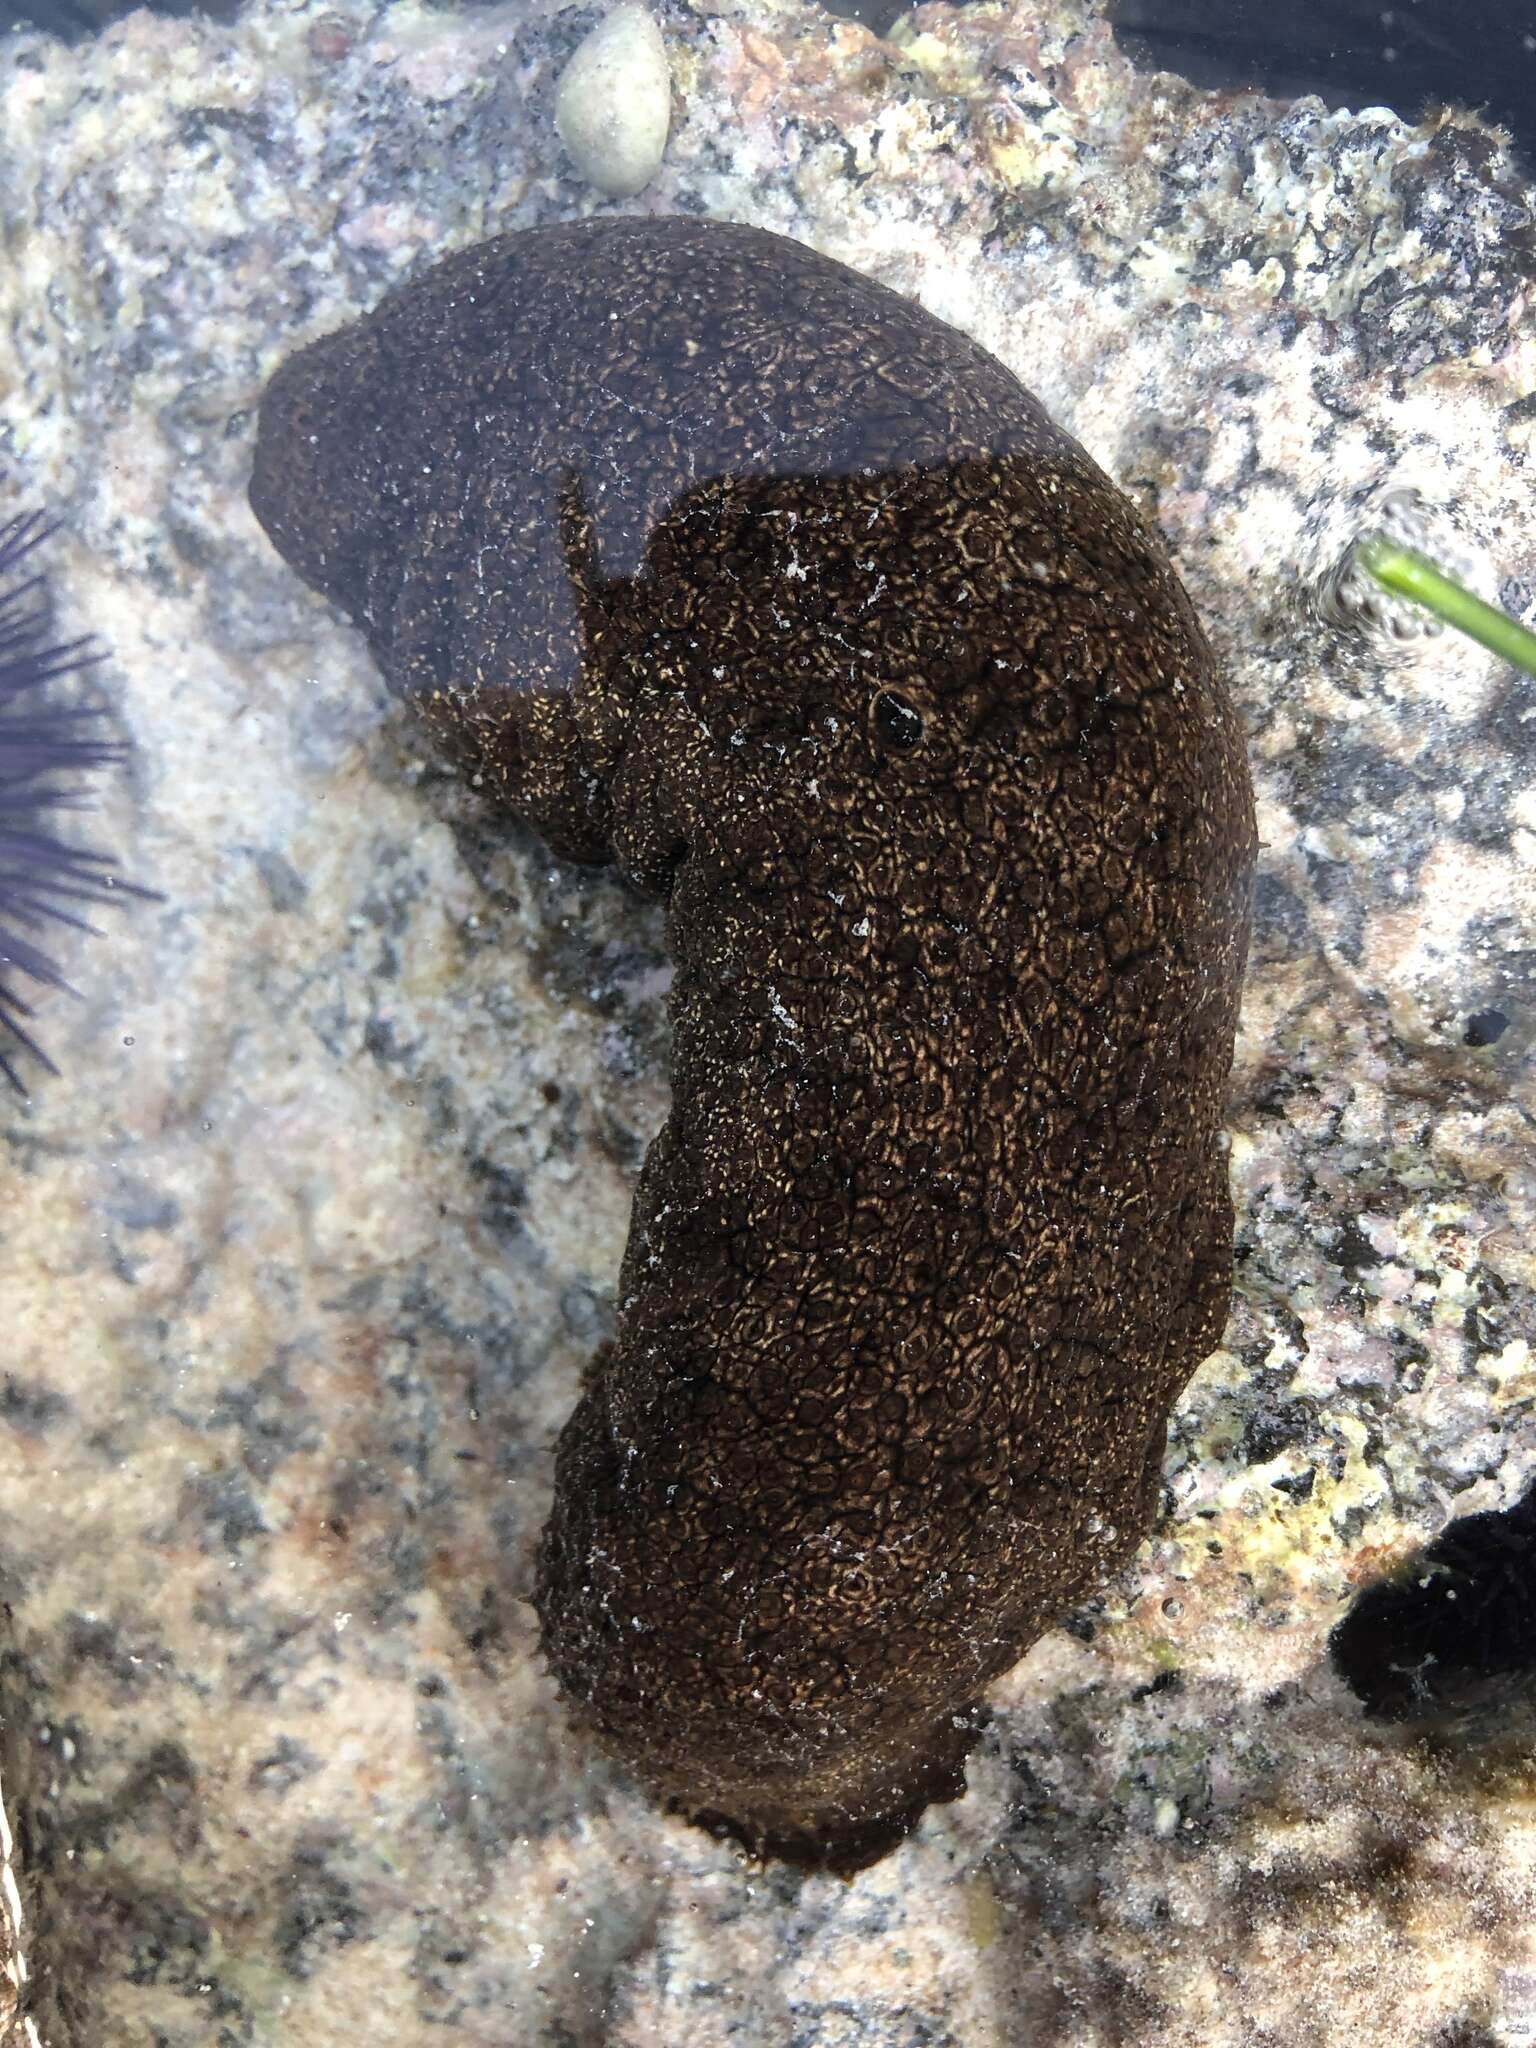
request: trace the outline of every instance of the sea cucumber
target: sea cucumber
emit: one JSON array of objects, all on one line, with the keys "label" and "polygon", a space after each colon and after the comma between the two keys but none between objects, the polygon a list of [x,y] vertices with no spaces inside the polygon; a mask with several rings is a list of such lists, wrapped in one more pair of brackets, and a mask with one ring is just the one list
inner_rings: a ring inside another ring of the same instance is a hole
[{"label": "sea cucumber", "polygon": [[674,1101],[639,1176],[616,1323],[561,1438],[536,1587],[544,1650],[577,1717],[669,1805],[764,1852],[848,1870],[886,1850],[931,1800],[958,1792],[984,1686],[1132,1552],[1152,1513],[1170,1403],[1224,1327],[1233,1225],[1220,1127],[1246,943],[1255,825],[1243,745],[1227,689],[1165,553],[1127,500],[994,357],[894,293],[792,242],[745,227],[673,218],[601,220],[513,233],[447,258],[279,368],[262,401],[250,502],[283,556],[359,622],[384,673],[462,770],[569,858],[605,862],[669,903]]}]

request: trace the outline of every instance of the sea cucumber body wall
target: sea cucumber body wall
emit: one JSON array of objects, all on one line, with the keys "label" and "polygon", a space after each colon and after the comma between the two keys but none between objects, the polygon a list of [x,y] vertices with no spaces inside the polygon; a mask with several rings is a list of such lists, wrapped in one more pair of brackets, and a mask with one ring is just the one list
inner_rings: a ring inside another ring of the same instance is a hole
[{"label": "sea cucumber body wall", "polygon": [[747,228],[647,218],[529,231],[451,257],[279,371],[263,404],[251,501],[287,559],[358,618],[382,667],[448,753],[567,856],[607,860],[668,900],[674,975],[674,1107],[642,1170],[620,1286],[620,1321],[562,1436],[537,1591],[547,1656],[582,1720],[665,1799],[769,1852],[849,1868],[889,1847],[930,1799],[956,1791],[984,1685],[1135,1547],[1150,1517],[1169,1406],[1225,1321],[1233,1227],[1219,1127],[1246,941],[1255,823],[1242,745],[1224,683],[1163,552],[1128,502],[995,360],[903,299],[798,246]]}]

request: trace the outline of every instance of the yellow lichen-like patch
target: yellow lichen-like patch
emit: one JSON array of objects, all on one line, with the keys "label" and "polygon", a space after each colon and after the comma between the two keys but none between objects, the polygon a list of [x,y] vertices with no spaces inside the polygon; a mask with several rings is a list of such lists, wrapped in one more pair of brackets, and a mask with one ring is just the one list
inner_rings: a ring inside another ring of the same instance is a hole
[{"label": "yellow lichen-like patch", "polygon": [[1503,1406],[1536,1402],[1536,1365],[1528,1340],[1521,1338],[1510,1341],[1498,1354],[1487,1354],[1477,1360],[1476,1371],[1493,1383],[1496,1400]]}]

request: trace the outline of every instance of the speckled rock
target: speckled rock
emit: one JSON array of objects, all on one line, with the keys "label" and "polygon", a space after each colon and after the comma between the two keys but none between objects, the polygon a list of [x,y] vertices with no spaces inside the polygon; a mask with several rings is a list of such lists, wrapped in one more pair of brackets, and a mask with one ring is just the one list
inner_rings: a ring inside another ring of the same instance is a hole
[{"label": "speckled rock", "polygon": [[1511,1510],[1536,1470],[1532,1125],[1536,1041],[1536,703],[1531,686],[1450,635],[1401,645],[1319,616],[1316,593],[1384,492],[1413,487],[1513,610],[1536,601],[1528,464],[1536,418],[1528,192],[1497,136],[1458,116],[1422,128],[1138,80],[1100,19],[1076,6],[921,8],[886,41],[812,11],[739,0],[667,22],[685,109],[645,203],[786,230],[907,292],[991,348],[1158,521],[1230,675],[1249,734],[1262,837],[1255,940],[1229,1112],[1239,1235],[1234,1316],[1173,1416],[1160,1525],[1116,1585],[998,1682],[966,1794],[854,1883],[760,1873],[652,1808],[565,1739],[526,1603],[556,1433],[605,1334],[639,1158],[666,1113],[665,963],[656,911],[497,833],[403,742],[356,636],[276,563],[244,505],[256,400],[275,363],[447,249],[576,209],[547,113],[571,32],[555,15],[336,6],[209,24],[131,16],[79,51],[13,35],[0,55],[7,354],[0,426],[8,489],[65,517],[50,563],[64,630],[100,629],[135,759],[94,832],[166,893],[68,962],[86,997],[44,1019],[66,1082],[0,1113],[0,1567],[13,1620],[2,1698],[21,1717],[40,2015],[58,2048],[435,2041],[899,2048],[1061,2038],[1092,2048],[1428,2048],[1521,2041],[1536,2023],[1530,1700],[1372,1723],[1326,1647],[1356,1597],[1468,1514]]}]

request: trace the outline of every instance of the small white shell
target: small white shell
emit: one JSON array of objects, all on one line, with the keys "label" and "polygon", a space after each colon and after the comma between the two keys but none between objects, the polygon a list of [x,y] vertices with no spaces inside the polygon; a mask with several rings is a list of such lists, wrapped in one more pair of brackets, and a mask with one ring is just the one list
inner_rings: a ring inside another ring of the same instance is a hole
[{"label": "small white shell", "polygon": [[664,41],[657,21],[644,5],[624,0],[589,33],[570,58],[556,90],[555,127],[578,171],[589,183],[610,197],[630,197],[641,191],[661,166],[671,114],[671,82]]}]

